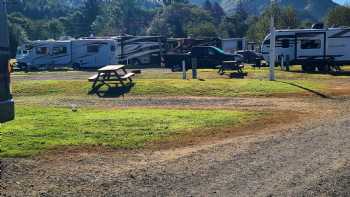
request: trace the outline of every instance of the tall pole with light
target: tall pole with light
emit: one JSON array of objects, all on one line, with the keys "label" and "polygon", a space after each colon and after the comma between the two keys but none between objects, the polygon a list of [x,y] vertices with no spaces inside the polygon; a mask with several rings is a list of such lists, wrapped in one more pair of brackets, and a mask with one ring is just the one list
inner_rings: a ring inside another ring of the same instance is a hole
[{"label": "tall pole with light", "polygon": [[270,34],[270,62],[269,77],[270,81],[274,81],[275,79],[275,37],[276,39],[275,31],[275,27],[274,10],[274,0],[271,0],[271,17]]}]

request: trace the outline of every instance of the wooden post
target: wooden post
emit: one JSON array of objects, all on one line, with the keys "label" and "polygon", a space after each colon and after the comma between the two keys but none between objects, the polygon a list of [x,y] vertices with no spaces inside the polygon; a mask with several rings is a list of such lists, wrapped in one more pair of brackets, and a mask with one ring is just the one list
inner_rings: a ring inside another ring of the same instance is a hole
[{"label": "wooden post", "polygon": [[193,79],[197,79],[197,67],[198,65],[197,58],[192,58],[192,62],[191,60],[192,64],[192,77]]},{"label": "wooden post", "polygon": [[186,63],[184,59],[182,62],[182,69],[183,77],[182,75],[183,80],[186,80],[187,78],[186,67]]}]

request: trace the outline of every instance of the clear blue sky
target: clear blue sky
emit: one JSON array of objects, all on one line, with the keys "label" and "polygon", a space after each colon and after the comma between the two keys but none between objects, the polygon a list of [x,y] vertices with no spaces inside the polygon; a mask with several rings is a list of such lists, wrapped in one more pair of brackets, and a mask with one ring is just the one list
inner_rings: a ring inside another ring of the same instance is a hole
[{"label": "clear blue sky", "polygon": [[335,2],[340,4],[349,3],[350,1],[348,0],[332,0]]}]

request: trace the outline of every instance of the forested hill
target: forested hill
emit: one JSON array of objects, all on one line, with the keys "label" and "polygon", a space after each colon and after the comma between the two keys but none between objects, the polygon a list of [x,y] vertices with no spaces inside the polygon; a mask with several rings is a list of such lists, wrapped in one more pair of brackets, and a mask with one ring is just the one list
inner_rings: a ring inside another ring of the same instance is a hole
[{"label": "forested hill", "polygon": [[[298,15],[304,19],[308,19],[317,21],[323,18],[327,14],[330,9],[334,8],[337,4],[330,0],[277,0],[276,2],[281,6],[291,6],[295,8],[298,13]],[[237,6],[241,3],[244,8],[251,14],[258,15],[262,14],[265,9],[270,5],[271,0],[210,0],[213,2],[219,2],[226,12],[227,13],[232,13],[236,11]],[[203,4],[206,0],[191,0],[192,3]]]}]

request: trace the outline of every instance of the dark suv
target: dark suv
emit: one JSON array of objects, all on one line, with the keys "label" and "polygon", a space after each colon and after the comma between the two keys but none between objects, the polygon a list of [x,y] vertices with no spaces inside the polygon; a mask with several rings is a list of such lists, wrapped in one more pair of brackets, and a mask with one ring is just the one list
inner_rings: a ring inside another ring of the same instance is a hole
[{"label": "dark suv", "polygon": [[193,47],[191,52],[190,54],[192,58],[197,58],[198,64],[198,68],[214,68],[219,65],[221,65],[223,61],[242,61],[242,56],[237,54],[233,54],[227,53],[220,49],[216,47],[210,46],[201,46],[197,47]]},{"label": "dark suv", "polygon": [[240,51],[237,51],[236,54],[244,56],[243,57],[243,62],[249,64],[257,64],[258,61],[262,61],[263,59],[263,58],[262,54],[258,53],[254,51],[248,50],[244,50]]}]

